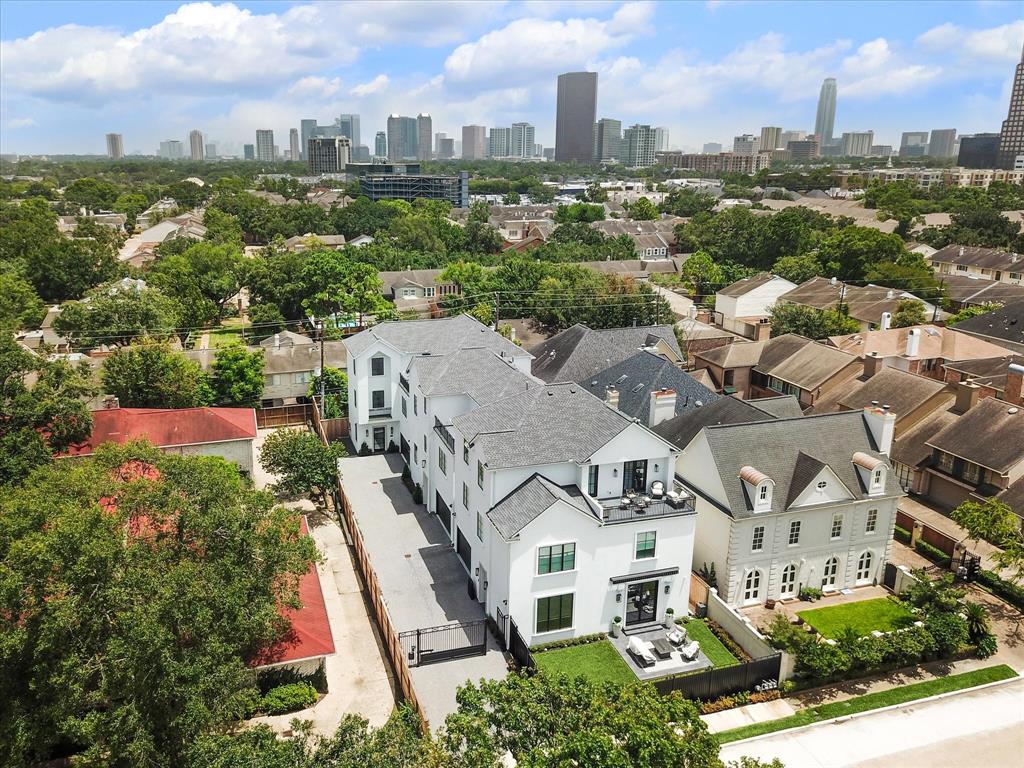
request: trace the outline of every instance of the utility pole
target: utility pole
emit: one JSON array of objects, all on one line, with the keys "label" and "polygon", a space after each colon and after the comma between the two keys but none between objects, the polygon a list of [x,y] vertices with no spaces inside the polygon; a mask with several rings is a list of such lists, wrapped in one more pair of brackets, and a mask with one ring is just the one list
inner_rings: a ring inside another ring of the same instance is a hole
[{"label": "utility pole", "polygon": [[932,322],[934,323],[938,321],[939,309],[939,304],[942,299],[944,284],[944,275],[940,280],[936,297],[935,296],[933,307],[933,313]]},{"label": "utility pole", "polygon": [[324,369],[325,355],[324,326],[322,319],[316,319],[315,324],[319,341],[320,351],[320,373],[319,382],[320,402],[319,406],[322,418],[326,412],[325,405],[325,367]]},{"label": "utility pole", "polygon": [[495,310],[494,329],[497,333],[499,327],[500,317],[500,292],[496,290],[495,295]]}]

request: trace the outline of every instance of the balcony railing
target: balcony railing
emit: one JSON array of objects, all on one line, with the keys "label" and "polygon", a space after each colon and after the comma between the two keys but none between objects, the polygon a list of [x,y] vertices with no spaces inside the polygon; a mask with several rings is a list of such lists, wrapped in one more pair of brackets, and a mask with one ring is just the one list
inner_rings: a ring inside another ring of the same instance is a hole
[{"label": "balcony railing", "polygon": [[445,425],[442,424],[437,417],[435,417],[434,429],[436,433],[444,442],[450,453],[454,454],[455,442],[454,437]]},{"label": "balcony railing", "polygon": [[373,408],[369,409],[369,416],[371,419],[376,418],[391,418],[391,407],[384,407],[382,408]]},{"label": "balcony railing", "polygon": [[399,381],[400,386],[408,395],[409,391],[409,385],[408,380],[404,374],[400,374]]},{"label": "balcony railing", "polygon": [[673,483],[672,493],[656,498],[649,493],[598,500],[594,501],[600,509],[600,517],[607,523],[629,522],[649,518],[663,517],[690,514],[695,511],[694,498],[691,493],[677,483]]}]

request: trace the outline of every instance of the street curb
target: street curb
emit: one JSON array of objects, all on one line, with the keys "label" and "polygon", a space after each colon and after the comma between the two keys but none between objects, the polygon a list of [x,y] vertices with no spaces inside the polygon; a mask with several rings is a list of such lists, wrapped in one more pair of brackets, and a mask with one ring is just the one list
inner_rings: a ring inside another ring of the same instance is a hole
[{"label": "street curb", "polygon": [[839,723],[878,713],[939,700],[966,693],[973,692],[1021,681],[1024,677],[1017,671],[1017,676],[972,687],[946,692],[923,698],[837,717],[800,726],[784,729],[721,744],[722,748],[754,742],[783,734],[791,734],[824,725]]}]

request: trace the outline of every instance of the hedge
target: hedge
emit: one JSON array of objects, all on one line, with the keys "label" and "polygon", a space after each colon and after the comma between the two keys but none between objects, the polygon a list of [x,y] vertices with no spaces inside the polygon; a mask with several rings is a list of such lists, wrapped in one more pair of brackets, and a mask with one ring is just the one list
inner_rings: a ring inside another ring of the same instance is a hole
[{"label": "hedge", "polygon": [[316,703],[318,694],[311,684],[303,682],[278,686],[270,690],[262,699],[259,709],[269,715],[278,715],[298,711],[309,707]]},{"label": "hedge", "polygon": [[935,563],[945,568],[949,567],[951,563],[951,558],[947,554],[935,547],[929,544],[922,539],[918,539],[915,548],[918,553]]},{"label": "hedge", "polygon": [[897,525],[894,528],[894,538],[904,544],[909,546],[911,541],[911,532]]},{"label": "hedge", "polygon": [[571,638],[534,645],[529,649],[534,653],[539,653],[544,651],[583,645],[603,640],[608,636],[604,633],[594,633]]},{"label": "hedge", "polygon": [[979,570],[975,577],[976,581],[994,594],[1012,605],[1019,610],[1024,611],[1024,589],[1012,582],[1003,579],[997,574],[991,571]]}]

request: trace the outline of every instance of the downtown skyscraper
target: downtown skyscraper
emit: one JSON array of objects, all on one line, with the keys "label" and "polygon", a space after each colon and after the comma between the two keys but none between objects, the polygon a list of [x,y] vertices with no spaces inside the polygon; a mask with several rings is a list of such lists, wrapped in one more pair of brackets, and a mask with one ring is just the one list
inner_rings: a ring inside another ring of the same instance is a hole
[{"label": "downtown skyscraper", "polygon": [[1016,68],[1006,120],[1002,124],[998,156],[996,166],[1001,169],[1013,169],[1024,168],[1024,51],[1022,51],[1022,57]]},{"label": "downtown skyscraper", "polygon": [[123,139],[122,134],[116,133],[107,133],[106,138],[107,156],[111,159],[118,160],[124,158]]},{"label": "downtown skyscraper", "polygon": [[190,153],[192,161],[202,161],[204,158],[204,144],[202,132],[197,129],[193,129],[189,134]]},{"label": "downtown skyscraper", "polygon": [[818,103],[815,126],[815,135],[821,147],[833,143],[837,93],[837,84],[835,78],[826,78],[821,87]]},{"label": "downtown skyscraper", "polygon": [[596,72],[572,72],[559,75],[557,82],[556,126],[555,139],[555,160],[561,162],[571,162],[590,163],[593,155],[593,129],[596,118],[598,76]]}]

